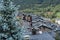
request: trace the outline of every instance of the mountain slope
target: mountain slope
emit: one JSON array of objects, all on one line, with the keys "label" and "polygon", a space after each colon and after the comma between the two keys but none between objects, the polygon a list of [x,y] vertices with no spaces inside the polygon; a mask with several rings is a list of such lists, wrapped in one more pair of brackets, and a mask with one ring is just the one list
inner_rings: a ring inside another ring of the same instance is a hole
[{"label": "mountain slope", "polygon": [[58,5],[56,4],[60,4],[60,0],[14,0],[15,3],[21,5],[21,7],[22,9],[27,7],[27,5],[29,9],[29,6],[33,6],[35,4],[40,4],[45,7],[48,6],[52,5],[53,6]]},{"label": "mountain slope", "polygon": [[40,15],[45,17],[54,18],[55,18],[57,13],[60,13],[60,0],[14,0],[14,3],[18,5],[20,5],[20,11],[27,13],[31,13]]}]

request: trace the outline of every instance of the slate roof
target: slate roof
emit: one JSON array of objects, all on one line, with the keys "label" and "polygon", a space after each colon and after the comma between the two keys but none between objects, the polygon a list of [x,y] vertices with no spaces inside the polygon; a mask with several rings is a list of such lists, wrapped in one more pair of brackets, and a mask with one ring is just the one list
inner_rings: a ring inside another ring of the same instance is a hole
[{"label": "slate roof", "polygon": [[60,31],[60,27],[58,27],[54,30],[56,31]]},{"label": "slate roof", "polygon": [[36,15],[32,17],[32,23],[33,27],[37,27],[41,26],[41,24],[48,27],[49,28],[53,29],[53,30],[57,27],[59,26],[55,23],[52,23],[45,20],[44,19],[43,17],[40,17]]},{"label": "slate roof", "polygon": [[43,32],[45,33],[34,35],[29,35],[31,36],[30,39],[31,40],[55,40],[51,35],[46,32]]},{"label": "slate roof", "polygon": [[[30,40],[55,40],[52,36],[51,34],[50,36],[50,34],[46,32],[42,34],[32,35],[31,36],[31,31],[30,33],[27,29],[29,26],[28,22],[25,21],[23,25],[24,29],[23,27],[22,32],[23,35],[21,36],[30,35]],[[47,22],[43,20],[43,19],[35,17],[34,19],[36,19],[32,21],[33,23],[33,27],[37,28],[42,25],[47,26],[49,28],[53,28],[47,23],[43,23],[45,22]],[[41,20],[42,20],[42,21],[41,22]]]},{"label": "slate roof", "polygon": [[49,28],[53,29],[54,31],[58,25],[54,23],[48,22],[49,21],[45,20],[46,18],[39,16],[35,15],[31,13],[28,13],[28,14],[20,12],[21,13],[17,15],[19,16],[20,15],[21,16],[23,14],[28,15],[26,16],[31,15],[32,17],[32,23],[33,27],[37,27],[36,28],[42,25],[42,24],[48,27]]}]

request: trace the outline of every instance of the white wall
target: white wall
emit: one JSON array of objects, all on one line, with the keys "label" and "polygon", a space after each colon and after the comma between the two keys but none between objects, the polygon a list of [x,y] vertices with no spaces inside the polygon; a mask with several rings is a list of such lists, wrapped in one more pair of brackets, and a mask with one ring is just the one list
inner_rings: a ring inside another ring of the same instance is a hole
[{"label": "white wall", "polygon": [[56,20],[55,22],[59,24],[60,24],[60,20]]}]

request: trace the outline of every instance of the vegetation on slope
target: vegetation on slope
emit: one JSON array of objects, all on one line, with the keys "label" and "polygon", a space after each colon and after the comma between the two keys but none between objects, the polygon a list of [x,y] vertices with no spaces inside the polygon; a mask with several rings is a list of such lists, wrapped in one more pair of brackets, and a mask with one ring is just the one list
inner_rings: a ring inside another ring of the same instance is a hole
[{"label": "vegetation on slope", "polygon": [[[19,5],[20,5],[20,11],[27,13],[31,13],[35,14],[49,18],[60,18],[58,14],[57,16],[58,11],[60,14],[60,0],[18,0],[14,2]],[[18,2],[18,3],[15,2],[19,1]]]}]

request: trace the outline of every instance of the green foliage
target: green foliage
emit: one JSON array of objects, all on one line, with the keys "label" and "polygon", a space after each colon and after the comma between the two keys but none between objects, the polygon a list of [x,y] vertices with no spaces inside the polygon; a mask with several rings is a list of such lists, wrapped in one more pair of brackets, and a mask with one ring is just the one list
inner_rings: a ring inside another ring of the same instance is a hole
[{"label": "green foliage", "polygon": [[57,18],[60,18],[60,12],[57,12],[56,14]]},{"label": "green foliage", "polygon": [[60,36],[57,32],[56,36],[56,40],[60,40]]},{"label": "green foliage", "polygon": [[[55,14],[58,12],[60,12],[60,1],[58,0],[28,0],[24,1],[24,0],[23,1],[21,0],[23,5],[23,7],[21,4],[21,8],[22,10],[20,11],[27,13],[33,13],[34,14],[43,16],[49,18],[54,18],[59,17]],[[51,12],[53,14],[48,15],[47,12]],[[23,4],[23,2],[24,2],[24,3]]]},{"label": "green foliage", "polygon": [[[21,34],[20,33],[21,31],[20,31],[20,25],[19,25],[19,22],[18,22],[16,17],[18,10],[17,7],[16,7],[13,5],[13,2],[11,0],[3,0],[0,2],[0,5],[1,5],[0,7],[0,40],[20,40],[21,39]],[[2,10],[1,9],[2,8]],[[3,5],[3,6],[2,5]],[[1,7],[2,6],[2,7]]]}]

